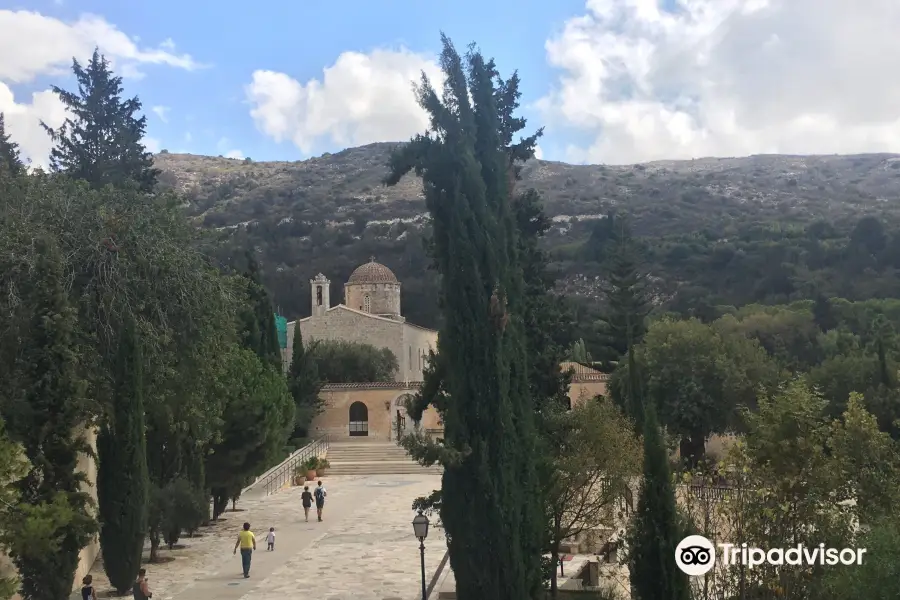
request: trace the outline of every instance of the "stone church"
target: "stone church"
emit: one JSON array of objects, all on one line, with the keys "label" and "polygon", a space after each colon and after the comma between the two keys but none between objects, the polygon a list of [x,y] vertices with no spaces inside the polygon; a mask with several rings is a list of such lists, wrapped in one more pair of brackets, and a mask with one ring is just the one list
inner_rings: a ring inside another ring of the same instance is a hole
[{"label": "stone church", "polygon": [[[304,343],[314,340],[337,340],[366,343],[376,347],[390,349],[397,359],[399,368],[393,382],[361,382],[324,385],[321,394],[325,409],[311,422],[310,435],[316,437],[327,433],[334,440],[350,437],[365,437],[378,440],[394,440],[400,435],[408,432],[415,426],[406,415],[405,404],[421,387],[429,350],[436,350],[438,332],[407,322],[401,313],[401,285],[392,270],[372,259],[353,272],[344,286],[344,303],[331,306],[329,294],[329,280],[321,273],[311,280],[311,316],[288,323],[285,342],[282,350],[285,369],[290,366],[294,332],[299,325]],[[562,368],[574,371],[568,397],[573,401],[605,393],[606,376],[595,370],[573,363],[564,363]],[[420,427],[427,433],[439,438],[442,434],[443,424],[437,411],[430,407],[423,415]]]},{"label": "stone church", "polygon": [[429,351],[437,348],[437,331],[407,322],[401,313],[401,285],[392,271],[373,259],[355,269],[344,286],[344,303],[331,306],[329,297],[330,281],[321,273],[311,280],[311,316],[287,324],[287,339],[283,357],[286,368],[290,365],[294,331],[299,326],[305,344],[313,340],[336,340],[364,343],[391,350],[398,361],[399,370],[394,374],[397,382],[421,381]]}]

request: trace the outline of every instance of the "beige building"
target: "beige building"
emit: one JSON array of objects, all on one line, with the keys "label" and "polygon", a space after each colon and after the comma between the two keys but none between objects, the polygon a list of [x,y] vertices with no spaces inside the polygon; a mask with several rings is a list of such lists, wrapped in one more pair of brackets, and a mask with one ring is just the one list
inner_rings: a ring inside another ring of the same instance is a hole
[{"label": "beige building", "polygon": [[360,266],[353,272],[344,286],[344,303],[331,307],[329,289],[330,281],[321,273],[311,280],[311,316],[287,324],[287,344],[282,353],[286,370],[290,364],[295,327],[299,326],[305,344],[313,340],[337,340],[366,343],[376,347],[390,349],[397,359],[399,368],[395,376],[396,382],[416,382],[422,380],[429,349],[436,349],[438,332],[407,322],[401,313],[401,285],[392,271],[373,260]]},{"label": "beige building", "polygon": [[[316,437],[327,433],[334,440],[351,437],[366,437],[378,440],[396,440],[398,432],[409,433],[415,426],[407,416],[405,406],[406,400],[420,389],[422,381],[388,383],[381,382],[365,383],[330,384],[323,387],[321,396],[324,401],[324,410],[312,421],[309,435]],[[574,404],[606,393],[606,382],[607,376],[595,370],[576,363],[562,363],[561,368],[574,371],[568,394]],[[443,432],[443,424],[436,410],[429,407],[423,415],[420,427],[427,433],[438,436]]]}]

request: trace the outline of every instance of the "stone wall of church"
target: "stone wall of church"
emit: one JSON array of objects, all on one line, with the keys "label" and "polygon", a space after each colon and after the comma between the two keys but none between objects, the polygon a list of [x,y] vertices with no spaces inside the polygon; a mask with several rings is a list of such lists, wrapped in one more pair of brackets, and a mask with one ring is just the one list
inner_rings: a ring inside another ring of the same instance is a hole
[{"label": "stone wall of church", "polygon": [[[310,437],[315,437],[327,433],[334,440],[349,438],[349,416],[350,406],[358,402],[366,406],[368,429],[368,439],[384,441],[392,440],[394,435],[397,411],[405,412],[402,408],[402,397],[416,392],[417,386],[377,384],[346,384],[332,386],[322,392],[321,397],[325,404],[323,412],[316,417],[311,424]],[[423,415],[421,426],[424,430],[444,428],[436,410],[428,408]],[[411,419],[407,419],[407,426],[412,427]]]},{"label": "stone wall of church", "polygon": [[403,324],[402,354],[398,356],[400,370],[404,377],[403,381],[421,381],[424,377],[424,371],[429,349],[437,350],[437,332],[407,324]]},{"label": "stone wall of church", "polygon": [[[379,319],[338,308],[323,315],[309,318],[299,322],[304,344],[316,339],[327,340],[343,340],[369,344],[377,348],[388,348],[394,353],[401,368],[395,377],[399,381],[405,380],[406,372],[402,369],[403,349],[403,324],[385,319]],[[288,324],[287,347],[284,352],[285,368],[289,367],[292,355],[294,328],[297,322]]]},{"label": "stone wall of church", "polygon": [[[344,293],[345,297],[344,304],[350,308],[377,315],[401,315],[400,296],[400,283],[355,283],[353,284],[345,284]],[[367,310],[365,296],[369,296],[369,307]]]}]

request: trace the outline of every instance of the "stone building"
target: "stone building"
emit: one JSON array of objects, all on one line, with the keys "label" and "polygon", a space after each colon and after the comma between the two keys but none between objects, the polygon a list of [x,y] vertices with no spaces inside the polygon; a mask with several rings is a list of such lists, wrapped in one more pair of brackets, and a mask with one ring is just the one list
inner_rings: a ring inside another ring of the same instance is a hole
[{"label": "stone building", "polygon": [[[366,437],[376,440],[396,440],[398,434],[410,432],[415,425],[407,416],[405,406],[407,400],[421,388],[422,381],[388,383],[384,382],[333,384],[324,385],[321,394],[325,409],[312,422],[309,434],[315,438],[326,433],[334,440],[351,437]],[[568,393],[572,405],[606,393],[607,375],[577,363],[561,363],[562,369],[573,371]],[[421,429],[439,438],[443,431],[443,424],[437,411],[429,407],[422,416]]]},{"label": "stone building", "polygon": [[287,324],[286,348],[282,351],[285,367],[289,368],[295,327],[299,326],[305,344],[313,340],[336,340],[364,343],[380,348],[390,349],[397,359],[399,368],[395,375],[396,382],[413,382],[422,380],[429,349],[436,350],[437,332],[408,322],[401,314],[401,285],[392,271],[372,258],[369,262],[358,267],[350,276],[344,287],[344,303],[331,306],[329,290],[330,282],[322,273],[311,280],[311,316]]}]

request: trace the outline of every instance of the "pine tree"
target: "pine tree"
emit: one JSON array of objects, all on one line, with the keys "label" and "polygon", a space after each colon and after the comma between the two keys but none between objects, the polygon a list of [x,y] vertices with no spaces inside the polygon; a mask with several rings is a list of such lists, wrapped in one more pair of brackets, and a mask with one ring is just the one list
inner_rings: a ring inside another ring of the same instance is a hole
[{"label": "pine tree", "polygon": [[666,449],[654,408],[649,406],[644,417],[644,472],[637,510],[628,533],[628,560],[634,600],[688,600],[690,596],[687,576],[679,569],[675,561],[675,552],[678,544],[684,536],[676,506],[675,493]]},{"label": "pine tree", "polygon": [[142,354],[135,324],[129,321],[124,329],[117,357],[117,369],[111,414],[101,428],[97,442],[99,462],[97,485],[100,522],[100,539],[104,569],[113,587],[122,595],[130,588],[139,569],[147,527],[147,518],[149,483],[146,460],[142,366]]},{"label": "pine tree", "polygon": [[53,171],[66,173],[74,178],[88,181],[92,187],[99,188],[109,184],[119,186],[131,181],[136,182],[142,191],[152,192],[160,171],[153,168],[153,158],[142,143],[146,128],[146,116],[136,116],[143,106],[137,97],[123,100],[122,79],[112,73],[108,61],[96,49],[85,67],[73,59],[73,71],[78,83],[77,94],[53,85],[53,90],[73,116],[67,119],[61,127],[55,130],[41,123],[56,144],[51,151],[50,162]]},{"label": "pine tree", "polygon": [[817,292],[812,310],[814,323],[818,326],[821,331],[826,332],[837,327],[838,323],[829,299]]},{"label": "pine tree", "polygon": [[[90,452],[85,439],[75,433],[90,417],[85,381],[80,377],[79,355],[75,329],[77,316],[67,297],[60,253],[51,239],[41,238],[37,240],[36,262],[29,289],[24,292],[26,305],[30,307],[30,322],[24,334],[16,364],[19,393],[13,396],[5,414],[11,436],[21,443],[31,466],[27,475],[17,483],[25,509],[20,524],[24,533],[14,536],[10,544],[10,553],[22,580],[23,600],[61,600],[69,597],[81,550],[86,546],[96,529],[96,523],[89,513],[90,498],[80,487],[86,478],[77,469],[79,452]],[[34,547],[29,531],[36,531],[54,540],[52,551]]]},{"label": "pine tree", "polygon": [[5,120],[3,113],[0,113],[0,175],[7,173],[14,175],[20,174],[24,169],[24,165],[21,160],[18,145],[10,140],[10,137],[6,131]]},{"label": "pine tree", "polygon": [[293,336],[291,362],[288,373],[288,386],[296,407],[294,437],[305,437],[312,418],[321,411],[322,402],[319,396],[321,385],[318,375],[318,370],[316,362],[311,354],[304,346],[302,335],[299,324],[295,323]]},{"label": "pine tree", "polygon": [[443,102],[425,76],[417,91],[420,103],[431,116],[431,135],[419,135],[393,155],[387,184],[395,184],[411,169],[423,177],[425,195],[434,230],[433,257],[441,277],[441,299],[445,324],[439,336],[439,356],[445,367],[443,385],[450,400],[446,408],[444,445],[461,453],[457,464],[443,464],[441,519],[447,532],[450,561],[460,600],[521,600],[540,597],[541,589],[540,557],[544,525],[536,468],[534,402],[530,395],[524,326],[523,283],[513,208],[514,162],[532,157],[537,134],[513,144],[513,136],[525,126],[524,120],[513,116],[520,95],[518,77],[501,80],[492,61],[485,61],[479,52],[471,50],[464,62],[447,38],[443,37],[442,65],[446,78]]},{"label": "pine tree", "polygon": [[612,238],[608,244],[610,250],[604,264],[604,275],[605,281],[603,289],[608,304],[606,317],[601,324],[613,359],[618,359],[626,355],[630,346],[641,342],[646,331],[646,319],[651,307],[646,275],[642,270],[641,252],[632,234],[630,224],[626,218],[619,216],[610,216],[615,221],[612,225]]}]

